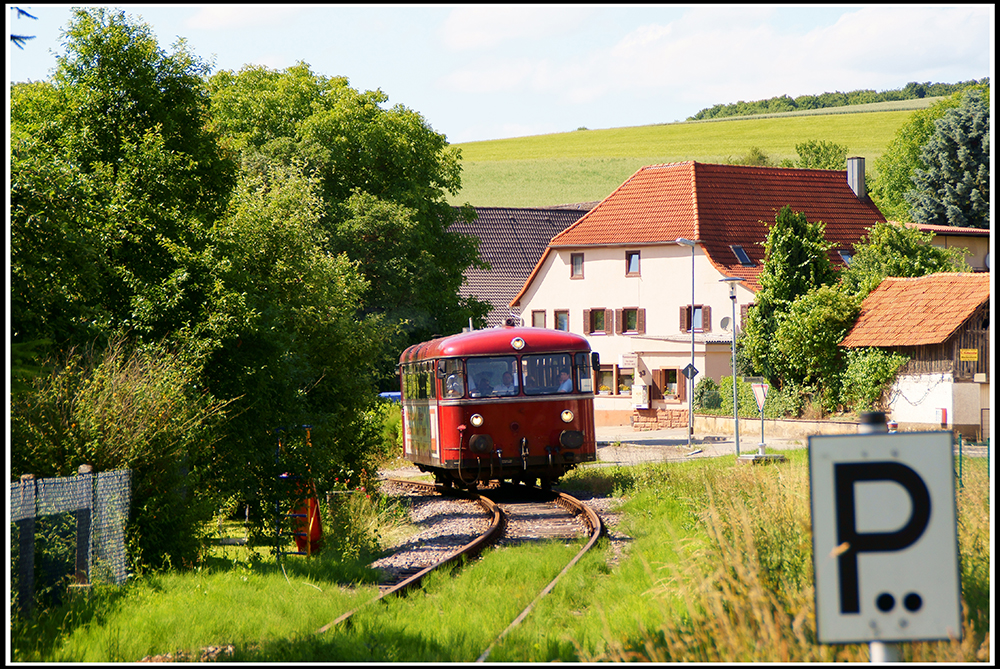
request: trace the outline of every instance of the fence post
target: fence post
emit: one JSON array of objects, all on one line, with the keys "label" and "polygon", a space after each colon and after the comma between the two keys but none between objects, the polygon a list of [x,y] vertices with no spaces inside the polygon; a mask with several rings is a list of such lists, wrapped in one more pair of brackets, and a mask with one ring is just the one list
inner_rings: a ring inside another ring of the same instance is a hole
[{"label": "fence post", "polygon": [[94,502],[94,490],[92,474],[93,470],[92,465],[84,464],[78,467],[78,474],[81,478],[86,477],[84,485],[89,484],[89,490],[86,494],[85,507],[80,508],[75,511],[77,529],[76,535],[75,585],[89,585],[89,576],[91,537],[92,513]]},{"label": "fence post", "polygon": [[[24,616],[29,615],[33,609],[34,599],[34,551],[35,517],[36,488],[33,474],[25,474],[21,476],[18,493],[20,497],[20,508],[30,508],[31,512],[30,516],[17,521],[19,540],[19,553],[18,606]],[[30,505],[25,505],[25,498],[26,494],[30,494]]]}]

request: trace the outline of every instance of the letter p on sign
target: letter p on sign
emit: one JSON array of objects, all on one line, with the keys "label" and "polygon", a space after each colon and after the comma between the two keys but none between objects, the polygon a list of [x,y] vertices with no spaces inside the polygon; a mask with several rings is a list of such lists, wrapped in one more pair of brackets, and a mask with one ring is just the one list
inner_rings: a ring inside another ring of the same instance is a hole
[{"label": "letter p on sign", "polygon": [[961,639],[962,630],[952,437],[948,431],[919,433],[813,436],[809,438],[810,481],[818,641],[822,643],[847,643]]}]

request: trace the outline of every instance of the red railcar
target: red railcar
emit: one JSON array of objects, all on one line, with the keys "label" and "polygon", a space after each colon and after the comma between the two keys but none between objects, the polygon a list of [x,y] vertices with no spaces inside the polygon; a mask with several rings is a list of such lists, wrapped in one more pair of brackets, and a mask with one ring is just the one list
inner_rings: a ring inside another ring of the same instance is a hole
[{"label": "red railcar", "polygon": [[532,485],[539,481],[547,489],[576,464],[596,460],[592,369],[598,364],[586,338],[560,330],[506,327],[460,333],[411,346],[402,353],[399,366],[404,433],[404,457],[425,472],[432,472],[439,483],[471,488],[493,480],[519,482]]}]

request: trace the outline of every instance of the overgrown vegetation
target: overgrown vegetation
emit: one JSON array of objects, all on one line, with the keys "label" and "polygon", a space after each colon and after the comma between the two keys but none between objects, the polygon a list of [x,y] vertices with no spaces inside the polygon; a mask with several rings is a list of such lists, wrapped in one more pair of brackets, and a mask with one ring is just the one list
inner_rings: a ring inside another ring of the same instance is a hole
[{"label": "overgrown vegetation", "polygon": [[[668,465],[581,468],[565,478],[564,487],[620,497],[615,532],[622,552],[612,552],[609,542],[579,563],[490,654],[490,662],[660,661],[665,662],[813,662],[868,661],[866,644],[824,645],[816,644],[807,454],[799,449],[781,466],[738,466],[731,456]],[[88,599],[76,599],[34,621],[15,621],[12,633],[15,661],[135,661],[147,655],[182,652],[195,659],[203,647],[233,645],[231,660],[248,662],[359,661],[473,662],[579,547],[556,542],[497,549],[454,572],[433,577],[417,592],[360,614],[351,628],[315,636],[315,630],[374,595],[373,576],[364,566],[391,533],[406,532],[400,521],[404,508],[379,498],[374,491],[354,491],[342,512],[323,507],[332,534],[349,528],[336,519],[351,515],[353,528],[365,528],[344,544],[330,544],[315,558],[288,558],[280,565],[263,553],[232,546],[217,547],[190,573],[146,574],[122,590],[98,590]],[[964,639],[960,642],[900,643],[903,661],[989,662],[990,596],[990,482],[986,461],[965,459],[963,485],[957,489]]]}]

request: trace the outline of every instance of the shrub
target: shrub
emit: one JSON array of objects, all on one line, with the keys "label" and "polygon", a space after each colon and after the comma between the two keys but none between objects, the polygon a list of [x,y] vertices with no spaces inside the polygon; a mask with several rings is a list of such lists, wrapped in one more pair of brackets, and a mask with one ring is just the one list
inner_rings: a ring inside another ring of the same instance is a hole
[{"label": "shrub", "polygon": [[721,408],[722,401],[718,385],[714,380],[709,377],[704,377],[696,384],[694,392],[693,403],[695,410],[709,410]]},{"label": "shrub", "polygon": [[200,550],[200,527],[218,505],[204,480],[212,461],[210,430],[223,416],[224,405],[197,389],[198,366],[188,362],[185,356],[159,345],[133,349],[122,339],[115,339],[103,352],[72,350],[48,363],[54,371],[32,380],[32,389],[11,399],[11,475],[33,473],[37,478],[73,475],[81,464],[91,464],[96,471],[131,469],[132,497],[127,534],[130,558],[136,566],[159,567],[194,562]]},{"label": "shrub", "polygon": [[858,413],[876,410],[884,411],[888,408],[883,400],[885,392],[895,379],[898,369],[910,359],[906,356],[876,348],[847,349],[847,368],[844,375],[842,396],[845,404]]}]

